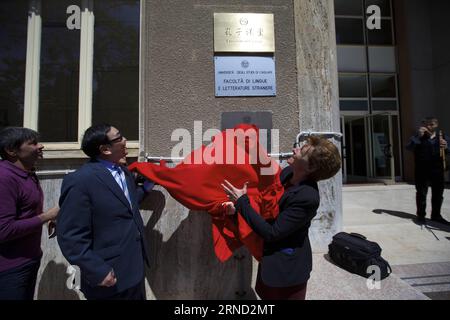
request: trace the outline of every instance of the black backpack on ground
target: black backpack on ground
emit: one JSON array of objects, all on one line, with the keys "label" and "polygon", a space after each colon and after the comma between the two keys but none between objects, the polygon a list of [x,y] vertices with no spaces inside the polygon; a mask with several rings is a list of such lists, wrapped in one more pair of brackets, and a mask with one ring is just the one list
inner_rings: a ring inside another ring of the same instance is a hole
[{"label": "black backpack on ground", "polygon": [[381,280],[389,276],[392,270],[388,262],[381,257],[381,247],[376,242],[368,241],[367,238],[359,234],[353,233],[340,232],[334,236],[332,241],[329,245],[329,256],[334,263],[348,271],[362,276],[368,278],[374,274],[374,268],[368,268],[372,266],[379,267]]}]

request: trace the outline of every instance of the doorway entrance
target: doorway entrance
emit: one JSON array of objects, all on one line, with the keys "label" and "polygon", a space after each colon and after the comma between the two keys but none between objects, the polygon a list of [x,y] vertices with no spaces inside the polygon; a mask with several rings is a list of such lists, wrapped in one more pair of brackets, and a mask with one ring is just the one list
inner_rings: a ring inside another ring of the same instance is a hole
[{"label": "doorway entrance", "polygon": [[345,115],[341,116],[341,124],[343,136],[342,151],[344,163],[343,170],[344,183],[381,182],[387,184],[392,184],[401,179],[401,170],[398,116],[394,114],[375,114],[371,115]]}]

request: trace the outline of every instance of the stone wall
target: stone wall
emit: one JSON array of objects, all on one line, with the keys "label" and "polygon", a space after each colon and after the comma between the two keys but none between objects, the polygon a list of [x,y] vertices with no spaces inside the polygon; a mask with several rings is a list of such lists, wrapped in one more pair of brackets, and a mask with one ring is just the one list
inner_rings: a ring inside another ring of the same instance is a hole
[{"label": "stone wall", "polygon": [[[303,130],[324,131],[339,131],[339,120],[336,53],[333,0],[280,0],[212,1],[200,0],[180,1],[170,0],[160,1],[142,1],[141,68],[141,84],[140,152],[158,156],[169,156],[172,147],[171,132],[178,128],[185,128],[192,132],[194,121],[203,121],[203,129],[220,128],[221,113],[229,111],[271,111],[273,127],[280,130],[280,151],[289,152],[298,133]],[[206,213],[190,211],[175,201],[164,189],[158,187],[142,205],[142,212],[151,253],[151,267],[146,272],[147,298],[152,299],[256,299],[253,289],[258,265],[245,248],[240,249],[224,264],[214,256],[210,215]],[[241,12],[274,13],[275,23],[277,97],[219,98],[214,97],[213,32],[213,12]],[[37,299],[80,299],[82,295],[67,289],[67,263],[62,256],[55,239],[48,239],[45,227],[42,244],[44,255],[39,273],[36,295]],[[324,252],[333,234],[340,230],[342,220],[341,175],[320,184],[321,204],[318,214],[311,227],[310,234],[315,252]],[[46,199],[46,209],[56,204],[60,191],[61,177],[41,177]]]}]

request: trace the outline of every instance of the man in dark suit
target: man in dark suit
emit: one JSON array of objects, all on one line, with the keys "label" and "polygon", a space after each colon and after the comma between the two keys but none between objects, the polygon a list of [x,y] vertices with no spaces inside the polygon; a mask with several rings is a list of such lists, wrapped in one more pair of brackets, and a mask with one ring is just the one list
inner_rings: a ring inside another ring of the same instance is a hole
[{"label": "man in dark suit", "polygon": [[312,268],[312,253],[308,235],[309,228],[319,206],[320,199],[317,181],[331,178],[340,170],[341,162],[339,151],[333,143],[322,138],[310,137],[308,143],[301,148],[297,146],[293,150],[294,155],[288,160],[289,166],[281,173],[280,178],[285,190],[283,195],[279,202],[279,214],[275,220],[266,221],[252,208],[247,193],[247,185],[242,189],[238,189],[226,180],[222,186],[230,199],[234,204],[227,203],[228,209],[228,215],[238,211],[253,230],[264,239],[263,257],[259,265],[256,287],[256,291],[263,300],[282,299],[305,300],[306,288]]},{"label": "man in dark suit", "polygon": [[428,189],[431,185],[432,196],[431,201],[431,220],[449,226],[450,222],[444,219],[441,214],[441,210],[445,185],[443,160],[440,153],[444,152],[448,156],[449,152],[448,145],[449,137],[445,136],[440,137],[438,130],[439,125],[438,120],[434,117],[428,117],[422,120],[422,125],[417,131],[415,135],[411,137],[405,149],[414,152],[415,164],[415,176],[417,219],[418,224],[426,224],[426,206]]},{"label": "man in dark suit", "polygon": [[127,153],[126,139],[117,128],[107,124],[93,126],[85,131],[82,143],[82,149],[91,160],[75,172],[65,177],[62,186],[60,200],[60,212],[57,223],[57,239],[63,254],[70,263],[79,267],[81,272],[81,290],[87,299],[126,299],[145,300],[144,275],[144,263],[149,261],[148,251],[144,237],[143,223],[139,210],[139,203],[147,191],[135,185],[133,177],[127,169],[120,165]]}]

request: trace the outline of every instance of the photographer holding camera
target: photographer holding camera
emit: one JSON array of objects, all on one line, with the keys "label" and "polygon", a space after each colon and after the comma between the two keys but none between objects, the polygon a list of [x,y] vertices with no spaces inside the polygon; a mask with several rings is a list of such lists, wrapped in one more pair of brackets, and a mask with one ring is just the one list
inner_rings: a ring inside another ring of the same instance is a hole
[{"label": "photographer holding camera", "polygon": [[443,200],[445,156],[449,153],[448,145],[449,141],[449,137],[441,134],[437,131],[439,125],[436,117],[428,117],[422,120],[422,124],[415,135],[411,137],[406,147],[410,151],[414,152],[415,160],[415,179],[416,193],[417,221],[422,224],[426,222],[425,218],[426,214],[426,199],[429,185],[432,191],[432,205],[431,220],[450,226],[450,223],[441,216],[441,208]]}]

